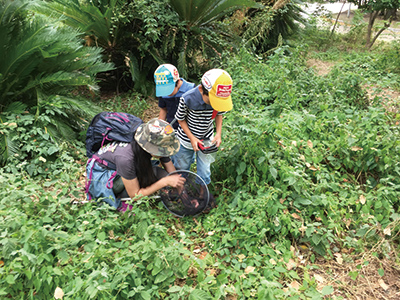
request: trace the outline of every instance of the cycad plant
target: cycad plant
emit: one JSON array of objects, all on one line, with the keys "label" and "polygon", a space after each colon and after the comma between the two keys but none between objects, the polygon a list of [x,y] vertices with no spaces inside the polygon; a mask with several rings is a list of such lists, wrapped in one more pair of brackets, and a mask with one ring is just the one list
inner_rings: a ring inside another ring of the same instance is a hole
[{"label": "cycad plant", "polygon": [[176,49],[177,56],[178,68],[185,77],[190,69],[198,70],[201,73],[205,71],[204,67],[209,68],[211,64],[209,60],[220,56],[222,52],[234,49],[237,45],[238,41],[237,37],[233,33],[229,32],[229,28],[220,21],[227,17],[236,10],[244,8],[260,8],[263,6],[251,0],[190,0],[186,1],[174,0],[169,0],[170,4],[179,16],[180,20],[184,22],[185,26],[181,32],[181,39]]},{"label": "cycad plant", "polygon": [[166,15],[171,17],[172,11],[166,7],[166,0],[149,1],[151,0],[137,1],[107,0],[53,0],[49,1],[37,1],[33,8],[35,12],[49,17],[81,32],[81,36],[85,41],[84,45],[98,47],[103,49],[103,60],[114,64],[116,68],[111,72],[98,75],[102,80],[102,87],[119,92],[132,88],[146,95],[155,87],[147,82],[148,73],[153,72],[157,65],[157,61],[163,60],[158,56],[155,44],[159,37],[163,38],[162,30],[154,30],[158,25],[153,16],[159,14],[159,19]]},{"label": "cycad plant", "polygon": [[308,24],[302,14],[304,12],[300,5],[302,4],[302,0],[277,0],[267,1],[261,0],[259,2],[265,5],[262,9],[250,9],[247,14],[248,23],[245,27],[242,36],[246,43],[254,48],[259,53],[264,53],[280,44],[284,43],[288,44],[288,40],[292,34],[299,33],[299,24]]},{"label": "cycad plant", "polygon": [[237,9],[245,7],[261,7],[251,0],[191,0],[187,1],[175,0],[147,0],[133,1],[111,0],[54,0],[40,2],[35,11],[60,20],[69,26],[83,31],[87,44],[103,47],[107,61],[112,61],[117,67],[115,72],[105,79],[115,78],[114,84],[117,91],[122,82],[126,81],[126,73],[132,79],[134,89],[146,95],[154,89],[153,72],[159,64],[168,62],[176,65],[182,76],[195,78],[212,65],[211,59],[219,57],[222,52],[235,46],[233,42],[235,37],[229,31],[220,21]]},{"label": "cycad plant", "polygon": [[[65,26],[58,26],[49,19],[30,13],[27,1],[1,1],[0,9],[0,120],[3,124],[6,119],[10,121],[9,116],[24,112],[35,116],[34,123],[29,125],[44,129],[54,142],[59,138],[71,139],[81,123],[78,116],[82,115],[93,106],[86,100],[71,97],[71,91],[79,87],[87,87],[91,92],[95,92],[97,88],[95,76],[98,72],[102,72],[112,69],[112,65],[101,62],[101,48],[84,47],[78,37],[80,33]],[[0,160],[3,164],[8,156],[21,149],[18,145],[18,139],[2,134],[0,141]],[[44,114],[48,116],[44,119],[39,117]]]}]

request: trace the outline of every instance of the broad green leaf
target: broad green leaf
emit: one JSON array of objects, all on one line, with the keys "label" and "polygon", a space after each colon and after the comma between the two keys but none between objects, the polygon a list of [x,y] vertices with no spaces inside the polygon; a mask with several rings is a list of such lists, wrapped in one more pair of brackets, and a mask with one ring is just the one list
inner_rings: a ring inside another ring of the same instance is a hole
[{"label": "broad green leaf", "polygon": [[322,238],[323,237],[319,234],[313,234],[312,239],[312,240],[315,245],[318,245],[320,242]]},{"label": "broad green leaf", "polygon": [[205,291],[197,289],[196,289],[192,291],[189,296],[189,300],[203,300],[212,299],[210,295],[210,294]]},{"label": "broad green leaf", "polygon": [[240,162],[240,163],[237,168],[237,172],[239,176],[240,175],[245,171],[246,167],[246,163],[244,162]]},{"label": "broad green leaf", "polygon": [[324,286],[321,292],[323,296],[329,295],[333,293],[334,291],[333,287],[329,285],[325,286]]},{"label": "broad green leaf", "polygon": [[14,284],[15,282],[14,276],[10,275],[9,274],[6,278],[6,282],[9,284]]},{"label": "broad green leaf", "polygon": [[278,178],[277,177],[277,173],[278,173],[276,169],[274,167],[270,167],[270,172],[274,179]]},{"label": "broad green leaf", "polygon": [[146,220],[143,220],[138,224],[137,233],[138,238],[142,239],[145,235],[147,231],[148,225]]},{"label": "broad green leaf", "polygon": [[162,272],[157,275],[154,281],[155,284],[162,282],[164,282],[170,275],[169,273],[165,268]]},{"label": "broad green leaf", "polygon": [[168,290],[169,293],[173,293],[178,292],[182,290],[182,287],[175,285],[170,288]]},{"label": "broad green leaf", "polygon": [[150,292],[146,291],[142,291],[141,290],[140,295],[143,300],[150,300],[152,299],[151,296]]}]

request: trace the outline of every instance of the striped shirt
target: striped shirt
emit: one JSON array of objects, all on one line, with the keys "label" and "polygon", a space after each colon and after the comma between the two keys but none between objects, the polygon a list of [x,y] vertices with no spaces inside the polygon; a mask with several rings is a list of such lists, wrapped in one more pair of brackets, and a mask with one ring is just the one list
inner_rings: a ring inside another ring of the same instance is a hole
[{"label": "striped shirt", "polygon": [[[181,98],[179,104],[175,117],[179,121],[186,121],[191,132],[197,139],[208,139],[213,137],[214,132],[212,115],[214,110],[211,105],[206,104],[203,99],[198,87],[196,87],[183,94]],[[177,135],[182,146],[188,149],[193,149],[190,140],[181,127],[180,125],[177,130]],[[218,116],[226,113],[224,112],[218,112]]]}]

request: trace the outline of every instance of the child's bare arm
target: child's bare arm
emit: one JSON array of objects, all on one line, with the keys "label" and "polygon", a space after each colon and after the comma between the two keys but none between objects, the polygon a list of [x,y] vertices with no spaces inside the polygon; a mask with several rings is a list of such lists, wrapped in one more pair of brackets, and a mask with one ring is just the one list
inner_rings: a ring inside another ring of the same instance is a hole
[{"label": "child's bare arm", "polygon": [[219,147],[222,141],[221,135],[222,133],[222,124],[223,116],[221,115],[217,115],[215,118],[216,129],[216,133],[212,142],[216,144],[217,147]]},{"label": "child's bare arm", "polygon": [[159,117],[159,119],[164,120],[166,120],[167,114],[167,108],[160,108]]}]

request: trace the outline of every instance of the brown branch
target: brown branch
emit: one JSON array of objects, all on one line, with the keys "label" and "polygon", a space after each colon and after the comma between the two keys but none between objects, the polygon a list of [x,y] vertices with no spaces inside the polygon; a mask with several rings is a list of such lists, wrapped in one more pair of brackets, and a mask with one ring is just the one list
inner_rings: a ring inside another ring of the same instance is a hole
[{"label": "brown branch", "polygon": [[370,49],[377,39],[380,34],[385,30],[390,27],[391,21],[392,21],[392,17],[391,15],[388,21],[389,22],[385,22],[383,27],[377,32],[372,41],[368,49]]},{"label": "brown branch", "polygon": [[340,10],[340,11],[337,16],[333,27],[331,33],[331,37],[333,34],[335,29],[338,22],[338,20],[343,9],[345,4],[346,4],[346,0],[343,2],[343,4]]}]

